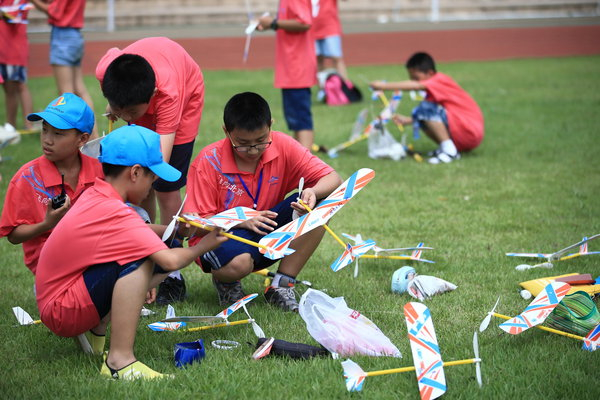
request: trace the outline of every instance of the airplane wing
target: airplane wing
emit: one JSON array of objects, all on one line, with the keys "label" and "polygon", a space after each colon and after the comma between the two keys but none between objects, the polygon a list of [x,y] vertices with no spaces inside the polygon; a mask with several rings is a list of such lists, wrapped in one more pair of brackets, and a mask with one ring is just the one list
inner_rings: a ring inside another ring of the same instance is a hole
[{"label": "airplane wing", "polygon": [[600,348],[600,325],[598,325],[590,331],[585,337],[583,342],[582,349],[590,351],[594,351],[599,348]]},{"label": "airplane wing", "polygon": [[331,266],[331,268],[335,273],[348,265],[358,257],[363,254],[369,251],[376,243],[370,239],[359,244],[354,246],[347,244],[346,249],[340,257],[338,257]]},{"label": "airplane wing", "polygon": [[[288,247],[293,240],[301,235],[327,223],[328,220],[338,211],[358,192],[371,181],[375,174],[373,170],[366,168],[362,168],[356,172],[336,189],[326,198],[319,203],[311,212],[306,214],[263,237],[259,242],[261,245],[281,251]],[[262,254],[267,250],[261,249]]]},{"label": "airplane wing", "polygon": [[516,257],[535,258],[539,258],[548,259],[553,254],[545,253],[505,253],[506,256]]},{"label": "airplane wing", "polygon": [[[164,322],[160,321],[154,323],[148,324],[149,328],[154,331],[173,331],[185,326],[187,324],[184,322]],[[172,319],[176,317],[174,308],[170,305],[168,305],[165,319]]]},{"label": "airplane wing", "polygon": [[447,389],[443,367],[443,363],[432,320],[430,311],[424,304],[416,302],[409,302],[404,307],[404,311],[412,354],[421,397],[422,400],[429,400],[437,398],[444,394]]},{"label": "airplane wing", "polygon": [[347,390],[350,392],[356,392],[361,391],[365,380],[367,376],[365,372],[358,364],[354,362],[350,359],[348,359],[341,363],[344,371],[344,376]]},{"label": "airplane wing", "polygon": [[569,284],[561,282],[553,282],[544,288],[527,307],[522,313],[499,325],[500,328],[506,332],[514,335],[518,334],[534,326],[541,324],[569,291],[571,287]]},{"label": "airplane wing", "polygon": [[215,316],[179,316],[181,317],[165,318],[159,322],[176,322],[197,323],[222,323],[227,321],[224,318]]},{"label": "airplane wing", "polygon": [[246,207],[236,207],[228,210],[226,210],[209,218],[208,219],[212,222],[226,231],[242,222],[260,215],[259,211]]},{"label": "airplane wing", "polygon": [[224,319],[226,319],[232,314],[240,308],[251,301],[259,295],[255,293],[246,296],[236,302],[218,314],[217,313],[216,317],[220,317]]}]

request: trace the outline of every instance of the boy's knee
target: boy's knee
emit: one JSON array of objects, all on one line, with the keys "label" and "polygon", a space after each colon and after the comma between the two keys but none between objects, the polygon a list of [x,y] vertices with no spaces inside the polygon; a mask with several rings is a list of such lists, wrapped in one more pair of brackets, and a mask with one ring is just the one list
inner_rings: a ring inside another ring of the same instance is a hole
[{"label": "boy's knee", "polygon": [[244,277],[248,275],[253,271],[254,267],[254,263],[252,258],[249,253],[244,253],[235,257],[226,265],[217,271],[240,277]]}]

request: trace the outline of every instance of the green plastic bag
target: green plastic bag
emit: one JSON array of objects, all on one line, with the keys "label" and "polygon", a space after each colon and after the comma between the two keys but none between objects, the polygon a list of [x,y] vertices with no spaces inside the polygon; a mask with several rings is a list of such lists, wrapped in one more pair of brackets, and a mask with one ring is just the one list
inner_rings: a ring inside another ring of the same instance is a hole
[{"label": "green plastic bag", "polygon": [[569,295],[566,295],[547,318],[544,325],[563,331],[576,334],[581,336],[585,336],[596,326],[600,323],[600,314],[594,302],[586,292],[582,291],[578,291]]}]

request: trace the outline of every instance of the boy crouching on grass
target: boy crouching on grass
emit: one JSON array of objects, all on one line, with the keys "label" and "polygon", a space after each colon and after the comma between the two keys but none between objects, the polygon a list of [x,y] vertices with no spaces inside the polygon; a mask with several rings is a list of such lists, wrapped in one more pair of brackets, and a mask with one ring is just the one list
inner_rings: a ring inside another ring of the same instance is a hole
[{"label": "boy crouching on grass", "polygon": [[172,271],[181,269],[206,252],[217,247],[226,239],[216,231],[209,233],[193,247],[168,249],[159,236],[164,232],[165,226],[147,225],[125,201],[138,205],[146,198],[154,181],[159,177],[167,181],[177,181],[180,177],[180,172],[162,160],[159,135],[146,128],[133,125],[117,129],[102,140],[100,157],[105,179],[96,179],[94,186],[87,190],[56,227],[41,252],[36,278],[38,306],[43,323],[56,334],[65,337],[79,336],[80,342],[89,346],[94,354],[101,354],[104,349],[104,338],[109,320],[112,324],[110,346],[101,369],[101,375],[123,380],[163,378],[167,376],[154,371],[136,359],[133,348],[141,308],[150,289],[155,287]]},{"label": "boy crouching on grass", "polygon": [[[101,164],[95,159],[82,154],[79,149],[89,140],[94,126],[94,113],[84,100],[71,93],[64,93],[49,104],[43,112],[29,114],[27,118],[31,121],[44,120],[40,139],[43,155],[23,165],[16,173],[9,184],[0,221],[0,237],[6,236],[11,244],[22,244],[25,264],[35,276],[40,252],[52,230],[85,190],[93,185],[96,177],[103,177]],[[62,194],[62,179],[63,175],[66,198],[62,205],[58,202],[52,203],[52,199]]]}]

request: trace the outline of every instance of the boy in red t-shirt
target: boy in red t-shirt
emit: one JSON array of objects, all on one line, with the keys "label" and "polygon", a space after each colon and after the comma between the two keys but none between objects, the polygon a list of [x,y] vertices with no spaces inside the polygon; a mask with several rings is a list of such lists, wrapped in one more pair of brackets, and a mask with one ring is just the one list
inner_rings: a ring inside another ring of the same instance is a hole
[{"label": "boy in red t-shirt", "polygon": [[406,66],[411,80],[387,83],[380,81],[373,82],[369,85],[376,90],[425,90],[427,94],[424,101],[419,104],[412,112],[412,117],[397,115],[393,116],[396,122],[404,125],[412,123],[416,133],[420,128],[433,140],[439,145],[428,161],[432,164],[448,163],[460,159],[460,152],[470,151],[480,144],[484,136],[484,119],[481,111],[474,99],[450,77],[436,70],[433,58],[428,53],[416,53],[407,60]]},{"label": "boy in red t-shirt", "polygon": [[[204,218],[238,206],[243,206],[260,210],[260,215],[237,225],[231,232],[247,239],[258,242],[263,236],[291,221],[294,210],[303,215],[306,211],[297,201],[298,194],[286,195],[296,189],[301,178],[305,181],[301,199],[312,208],[318,200],[327,196],[341,184],[341,179],[335,171],[288,135],[271,130],[272,120],[269,106],[265,100],[256,93],[247,92],[234,95],[225,106],[223,131],[227,137],[204,148],[192,163],[188,176],[188,200],[183,208],[187,212],[195,212]],[[205,272],[211,272],[221,305],[226,306],[244,297],[240,280],[255,270],[266,268],[276,262],[261,255],[256,247],[231,240],[216,250],[206,253],[197,261]],[[265,297],[268,302],[289,311],[298,311],[294,288],[295,279],[320,242],[325,230],[317,228],[295,240],[290,247],[297,251],[282,260],[270,287],[265,290]]]},{"label": "boy in red t-shirt", "polygon": [[[117,48],[109,49],[96,66],[96,76],[101,85],[102,91],[108,102],[109,118],[115,120],[120,118],[127,122],[143,126],[157,132],[160,136],[164,160],[181,172],[181,178],[175,182],[169,182],[159,179],[153,185],[154,190],[142,206],[147,210],[152,222],[155,218],[156,210],[154,192],[158,201],[162,224],[167,224],[177,212],[181,205],[180,189],[186,185],[186,177],[201,119],[204,100],[204,84],[201,69],[184,48],[177,43],[165,37],[153,37],[139,40],[121,50]],[[186,290],[184,280],[180,273],[176,271],[160,285],[157,300],[158,304],[166,304],[184,299]]]},{"label": "boy in red t-shirt", "polygon": [[[71,92],[83,98],[90,107],[94,108],[93,101],[84,83],[81,65],[84,52],[84,39],[81,33],[84,23],[84,13],[86,0],[30,0],[37,9],[48,15],[48,23],[51,27],[50,46],[50,63],[52,67],[57,87],[59,93]],[[95,128],[91,138],[97,137]]]},{"label": "boy in red t-shirt", "polygon": [[[66,93],[52,101],[43,112],[28,115],[30,121],[43,120],[43,127],[40,136],[43,155],[29,162],[20,168],[9,183],[0,221],[0,237],[6,236],[12,244],[22,244],[25,264],[35,276],[40,251],[55,226],[88,187],[92,186],[96,178],[102,176],[102,170],[99,162],[95,159],[82,154],[79,148],[88,141],[94,125],[94,113],[82,99],[71,93]],[[63,192],[62,177],[64,177],[64,191],[66,195],[64,204],[51,201]]]},{"label": "boy in red t-shirt", "polygon": [[314,129],[311,108],[311,87],[317,83],[316,76],[317,69],[315,54],[314,40],[309,31],[312,23],[312,13],[311,0],[280,0],[276,17],[268,15],[260,18],[257,30],[262,31],[269,29],[276,30],[275,76],[274,87],[282,89],[282,97],[284,114],[289,130],[293,131],[296,139],[305,147],[311,151],[314,140]]},{"label": "boy in red t-shirt", "polygon": [[327,60],[331,60],[338,74],[346,81],[349,79],[343,57],[342,42],[341,38],[342,32],[338,9],[338,0],[320,0],[317,6],[313,6],[313,13],[314,17],[311,32],[315,40],[315,44],[317,59],[317,65],[319,73],[325,71],[325,65]]},{"label": "boy in red t-shirt", "polygon": [[162,160],[159,135],[144,127],[133,125],[119,128],[105,137],[101,144],[100,160],[106,180],[98,178],[93,186],[84,193],[78,202],[57,225],[41,253],[36,278],[38,308],[43,323],[57,335],[68,337],[76,336],[89,351],[96,354],[104,352],[104,337],[109,321],[111,325],[110,349],[102,364],[101,375],[124,380],[166,378],[135,359],[134,344],[140,311],[149,291],[167,276],[167,272],[182,269],[205,252],[214,249],[227,239],[216,230],[208,234],[196,246],[168,249],[159,236],[165,232],[165,225],[147,225],[125,201],[137,205],[147,196],[155,179],[159,177],[167,181],[177,181],[182,173]]}]

